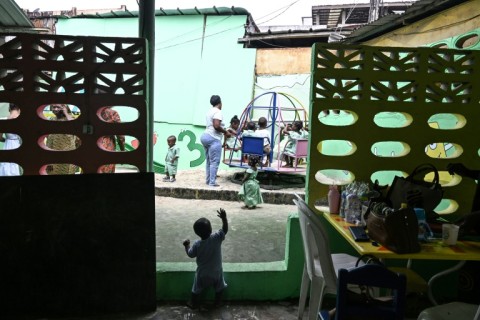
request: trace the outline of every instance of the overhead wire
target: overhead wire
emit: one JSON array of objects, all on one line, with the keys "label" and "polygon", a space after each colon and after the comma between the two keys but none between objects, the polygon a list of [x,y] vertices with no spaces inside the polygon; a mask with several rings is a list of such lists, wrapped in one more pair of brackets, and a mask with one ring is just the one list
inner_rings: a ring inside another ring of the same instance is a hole
[{"label": "overhead wire", "polygon": [[291,85],[281,85],[275,86],[268,88],[264,88],[259,85],[255,83],[255,86],[263,90],[268,91],[277,88],[289,88],[291,89],[297,85],[303,86],[306,82],[311,76],[309,73],[306,78],[305,78],[303,82],[296,81]]},{"label": "overhead wire", "polygon": [[287,5],[272,12],[264,16],[259,18],[258,20],[260,20],[269,16],[281,10],[283,10],[278,14],[271,18],[265,21],[255,23],[258,25],[263,24],[272,20],[278,17],[283,14],[294,5],[301,0],[297,0]]},{"label": "overhead wire", "polygon": [[196,41],[198,41],[207,38],[226,32],[236,29],[240,27],[243,27],[243,23],[242,25],[238,25],[228,29],[221,30],[221,31],[206,35],[191,39],[180,43],[154,49],[157,51],[158,50],[166,49],[178,46]]},{"label": "overhead wire", "polygon": [[[355,0],[354,1],[354,5],[352,9],[351,7],[345,19],[345,23],[347,22],[354,10],[358,4],[359,3]],[[343,25],[340,26],[340,30],[337,29],[339,29],[339,25],[337,22],[337,25],[335,29],[334,33],[340,33],[342,31],[343,27]]]},{"label": "overhead wire", "polygon": [[[167,39],[163,41],[157,42],[158,44],[163,43],[174,40],[189,34],[197,31],[198,30],[202,30],[203,28],[203,24],[201,27],[195,28],[191,30],[178,35],[175,35],[174,37]],[[232,17],[233,16],[228,16],[223,19],[207,24],[206,27],[210,27],[220,23]]]},{"label": "overhead wire", "polygon": [[292,48],[290,47],[284,46],[272,44],[273,43],[269,43],[266,41],[258,39],[255,39],[255,41],[257,41],[273,47],[282,48]]},{"label": "overhead wire", "polygon": [[[218,32],[195,38],[187,40],[183,42],[163,47],[155,48],[156,51],[170,48],[197,41],[213,36],[226,32],[236,29],[240,27],[244,27],[244,24],[238,25],[228,29],[222,30]],[[259,20],[269,16],[283,9],[283,11],[268,20],[260,23],[265,23],[274,19],[285,13],[288,9],[301,0],[297,0],[287,5],[274,11],[258,19]],[[197,28],[190,31],[184,33],[179,36],[181,36],[193,32],[199,28]],[[228,16],[228,17],[219,21],[213,24],[222,22],[232,16]],[[175,38],[172,38],[158,43],[165,43]],[[178,39],[178,36],[174,37]],[[277,47],[282,47],[281,45]],[[267,44],[269,43],[264,42]]]}]

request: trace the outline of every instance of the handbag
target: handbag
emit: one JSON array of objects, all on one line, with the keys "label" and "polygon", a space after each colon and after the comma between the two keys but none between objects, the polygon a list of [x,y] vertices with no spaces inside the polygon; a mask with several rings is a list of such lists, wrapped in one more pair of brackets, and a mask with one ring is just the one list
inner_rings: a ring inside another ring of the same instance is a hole
[{"label": "handbag", "polygon": [[401,254],[406,253],[415,253],[421,250],[418,238],[418,221],[415,213],[412,208],[404,208],[396,210],[387,207],[385,203],[378,203],[373,205],[367,219],[367,224],[368,236],[373,240],[382,245],[393,252]]},{"label": "handbag", "polygon": [[[397,176],[396,175],[387,193],[387,200],[389,201],[392,208],[400,208],[403,202],[404,203],[408,204],[408,207],[417,208],[421,208],[425,209],[427,221],[431,222],[438,218],[438,214],[433,211],[443,198],[443,189],[439,182],[439,175],[437,169],[432,164],[426,163],[416,167],[410,175],[405,178]],[[434,179],[430,182],[424,180],[424,175],[429,172],[434,172]]]}]

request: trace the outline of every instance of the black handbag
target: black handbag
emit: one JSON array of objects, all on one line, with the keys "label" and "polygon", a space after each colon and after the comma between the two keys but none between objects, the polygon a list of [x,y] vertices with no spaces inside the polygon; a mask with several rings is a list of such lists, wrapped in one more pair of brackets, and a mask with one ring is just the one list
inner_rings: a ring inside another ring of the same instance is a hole
[{"label": "black handbag", "polygon": [[[426,164],[418,165],[407,178],[396,176],[395,177],[387,193],[387,198],[392,208],[399,209],[403,203],[405,203],[412,208],[416,207],[425,209],[427,221],[432,222],[439,216],[434,211],[435,207],[439,204],[443,196],[443,190],[439,182],[439,175],[437,169],[431,164]],[[434,179],[430,182],[424,180],[424,175],[429,172],[434,172]]]},{"label": "black handbag", "polygon": [[404,208],[397,210],[382,206],[383,210],[377,210],[375,204],[371,209],[366,221],[367,223],[368,236],[373,240],[390,250],[397,253],[415,253],[420,251],[421,249],[418,239],[418,221],[414,210],[410,208]]}]

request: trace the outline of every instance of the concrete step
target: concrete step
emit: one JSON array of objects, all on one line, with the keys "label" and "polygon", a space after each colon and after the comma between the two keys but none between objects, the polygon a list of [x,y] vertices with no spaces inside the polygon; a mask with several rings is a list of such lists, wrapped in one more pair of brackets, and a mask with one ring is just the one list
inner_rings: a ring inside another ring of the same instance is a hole
[{"label": "concrete step", "polygon": [[[221,186],[217,187],[212,187],[205,184],[205,170],[194,169],[196,170],[184,170],[177,173],[175,182],[163,182],[164,175],[155,174],[155,194],[158,196],[188,199],[213,200],[232,201],[238,201],[238,192],[240,189],[240,184],[232,181],[235,174],[245,170],[219,170],[218,174],[217,183]],[[265,203],[272,204],[292,204],[296,193],[304,197],[305,193],[304,187],[295,187],[291,188],[286,185],[282,189],[270,190],[261,188],[262,196]]]}]

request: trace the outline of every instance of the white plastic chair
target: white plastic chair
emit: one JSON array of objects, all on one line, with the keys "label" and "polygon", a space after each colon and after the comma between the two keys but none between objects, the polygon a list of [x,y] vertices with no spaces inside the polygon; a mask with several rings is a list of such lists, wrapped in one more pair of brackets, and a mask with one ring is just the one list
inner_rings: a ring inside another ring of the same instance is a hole
[{"label": "white plastic chair", "polygon": [[471,304],[460,302],[452,302],[446,304],[434,306],[426,309],[421,312],[416,320],[480,320],[480,305]]},{"label": "white plastic chair", "polygon": [[308,319],[313,320],[317,319],[324,295],[328,293],[336,295],[337,291],[337,275],[339,269],[348,269],[354,267],[359,258],[343,253],[331,254],[330,249],[328,235],[319,218],[297,194],[297,199],[292,201],[297,205],[304,249],[305,261],[301,285],[299,303],[298,319],[303,319],[307,296],[310,286],[310,297]]}]

